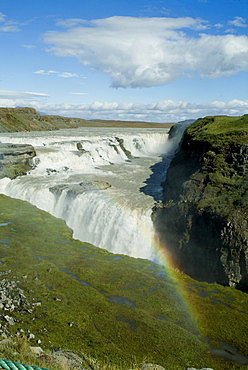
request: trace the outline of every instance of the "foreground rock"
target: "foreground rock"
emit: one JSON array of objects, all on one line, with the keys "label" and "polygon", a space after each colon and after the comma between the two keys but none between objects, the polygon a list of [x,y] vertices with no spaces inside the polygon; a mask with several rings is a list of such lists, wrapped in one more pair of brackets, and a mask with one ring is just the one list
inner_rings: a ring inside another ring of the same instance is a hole
[{"label": "foreground rock", "polygon": [[197,121],[187,128],[180,146],[171,163],[164,186],[164,197],[162,205],[155,207],[153,218],[161,243],[165,246],[178,269],[201,281],[213,282],[237,288],[247,292],[248,288],[248,175],[247,167],[248,161],[248,115],[241,117],[208,117]]},{"label": "foreground rock", "polygon": [[0,143],[0,178],[6,177],[13,178],[20,175],[25,175],[32,167],[32,159],[36,154],[34,149],[31,145],[19,144],[12,144]]},{"label": "foreground rock", "polygon": [[25,315],[33,312],[33,310],[36,305],[36,303],[31,304],[27,299],[25,295],[23,290],[19,286],[18,281],[8,279],[8,275],[11,274],[11,270],[7,270],[0,273],[1,278],[0,283],[0,334],[4,337],[11,335],[9,331],[9,326],[13,325],[18,320],[12,314],[12,312],[17,311]]}]

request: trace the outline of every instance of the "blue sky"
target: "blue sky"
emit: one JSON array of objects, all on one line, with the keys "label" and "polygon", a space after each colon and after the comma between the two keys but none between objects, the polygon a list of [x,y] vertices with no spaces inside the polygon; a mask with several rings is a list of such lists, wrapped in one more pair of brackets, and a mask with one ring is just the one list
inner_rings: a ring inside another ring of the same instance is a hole
[{"label": "blue sky", "polygon": [[141,120],[155,122],[175,122],[186,119],[218,114],[237,115],[248,113],[248,18],[248,0],[155,0],[111,0],[107,2],[100,0],[53,0],[49,1],[31,0],[0,0],[0,43],[1,47],[0,68],[0,107],[31,106],[44,113],[91,119]]}]

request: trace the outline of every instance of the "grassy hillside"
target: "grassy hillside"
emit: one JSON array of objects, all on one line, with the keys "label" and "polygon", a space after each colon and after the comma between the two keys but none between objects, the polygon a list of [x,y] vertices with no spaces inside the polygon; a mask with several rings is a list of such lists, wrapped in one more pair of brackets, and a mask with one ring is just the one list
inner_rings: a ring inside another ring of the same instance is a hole
[{"label": "grassy hillside", "polygon": [[170,123],[153,123],[134,121],[97,120],[88,120],[76,118],[71,118],[52,115],[40,115],[34,108],[0,108],[0,132],[36,131],[56,130],[61,129],[83,127],[134,127],[147,128],[151,127],[164,128],[168,128],[173,125]]},{"label": "grassy hillside", "polygon": [[[115,364],[121,368],[129,369],[143,361],[157,363],[169,370],[183,369],[187,367],[212,367],[216,370],[221,369],[247,369],[246,365],[234,364],[237,360],[236,351],[248,357],[248,317],[247,294],[217,285],[196,282],[185,275],[145,260],[112,254],[88,244],[72,239],[71,231],[63,222],[24,202],[0,195],[0,273],[4,279],[14,281],[24,291],[27,301],[33,304],[35,309],[24,312],[15,310],[7,314],[17,320],[7,327],[11,335],[20,332],[27,336],[30,331],[34,335],[33,344],[40,339],[42,348],[51,350],[60,348],[73,351],[81,356],[90,356],[103,363]],[[12,352],[12,361],[20,361],[20,353]],[[220,355],[229,356],[229,361],[213,355],[218,349]],[[222,349],[224,341],[230,344],[228,351]],[[1,323],[7,325],[3,317],[6,313],[2,312]]]},{"label": "grassy hillside", "polygon": [[217,213],[225,217],[241,208],[246,212],[248,205],[248,172],[246,168],[248,161],[248,114],[241,117],[229,117],[225,116],[207,117],[197,121],[187,128],[187,139],[190,143],[189,148],[200,156],[199,161],[202,167],[202,174],[208,175],[205,181],[205,186],[204,193],[198,204],[199,209],[207,207],[213,211],[211,212]]},{"label": "grassy hillside", "polygon": [[231,144],[248,144],[248,136],[247,132],[248,126],[248,114],[240,117],[222,116],[213,116],[202,118],[196,121],[188,127],[187,132],[192,138],[192,140],[208,141],[213,147],[224,146]]}]

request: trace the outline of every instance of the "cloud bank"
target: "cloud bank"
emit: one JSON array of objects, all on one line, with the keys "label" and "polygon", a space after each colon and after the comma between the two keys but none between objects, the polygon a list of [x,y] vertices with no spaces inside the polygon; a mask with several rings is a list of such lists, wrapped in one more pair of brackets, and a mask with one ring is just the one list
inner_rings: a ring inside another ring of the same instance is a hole
[{"label": "cloud bank", "polygon": [[[57,32],[48,32],[43,35],[43,41],[49,45],[48,51],[60,57],[75,57],[84,65],[88,66],[93,70],[98,70],[109,75],[111,80],[111,86],[115,88],[127,88],[150,87],[168,84],[184,76],[190,77],[194,75],[198,75],[204,78],[214,78],[227,77],[242,71],[248,71],[248,37],[244,35],[235,35],[231,34],[217,35],[210,34],[210,25],[206,21],[189,17],[181,18],[139,18],[115,16],[113,17],[89,21],[76,19],[60,21],[58,25],[65,28]],[[231,24],[240,28],[245,26],[245,20],[240,17],[236,17]]]},{"label": "cloud bank", "polygon": [[195,104],[185,101],[180,101],[166,100],[148,104],[134,103],[100,102],[94,102],[90,104],[71,104],[67,103],[55,104],[47,103],[43,98],[47,96],[43,94],[10,92],[4,95],[0,90],[0,107],[14,107],[27,106],[32,107],[47,114],[58,115],[88,119],[124,120],[135,121],[160,122],[176,122],[190,118],[194,119],[210,115],[229,115],[238,116],[248,113],[248,100],[244,101],[235,99],[228,102],[215,101],[199,104]]}]

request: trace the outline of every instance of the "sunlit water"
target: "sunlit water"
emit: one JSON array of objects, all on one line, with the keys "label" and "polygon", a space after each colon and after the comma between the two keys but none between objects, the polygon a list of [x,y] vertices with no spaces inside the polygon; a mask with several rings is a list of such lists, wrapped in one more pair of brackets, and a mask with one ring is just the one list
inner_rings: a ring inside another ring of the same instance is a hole
[{"label": "sunlit water", "polygon": [[81,128],[48,132],[26,132],[10,134],[0,134],[0,142],[7,143],[22,143],[34,145],[37,155],[33,161],[34,167],[27,176],[23,176],[12,180],[5,178],[0,181],[0,192],[14,198],[25,200],[57,217],[64,219],[73,232],[74,238],[91,243],[114,253],[126,254],[135,257],[145,258],[156,261],[156,254],[152,246],[154,233],[151,218],[151,211],[155,201],[160,199],[162,195],[161,184],[165,177],[166,171],[178,142],[179,138],[173,141],[168,140],[168,129],[92,128]]}]

